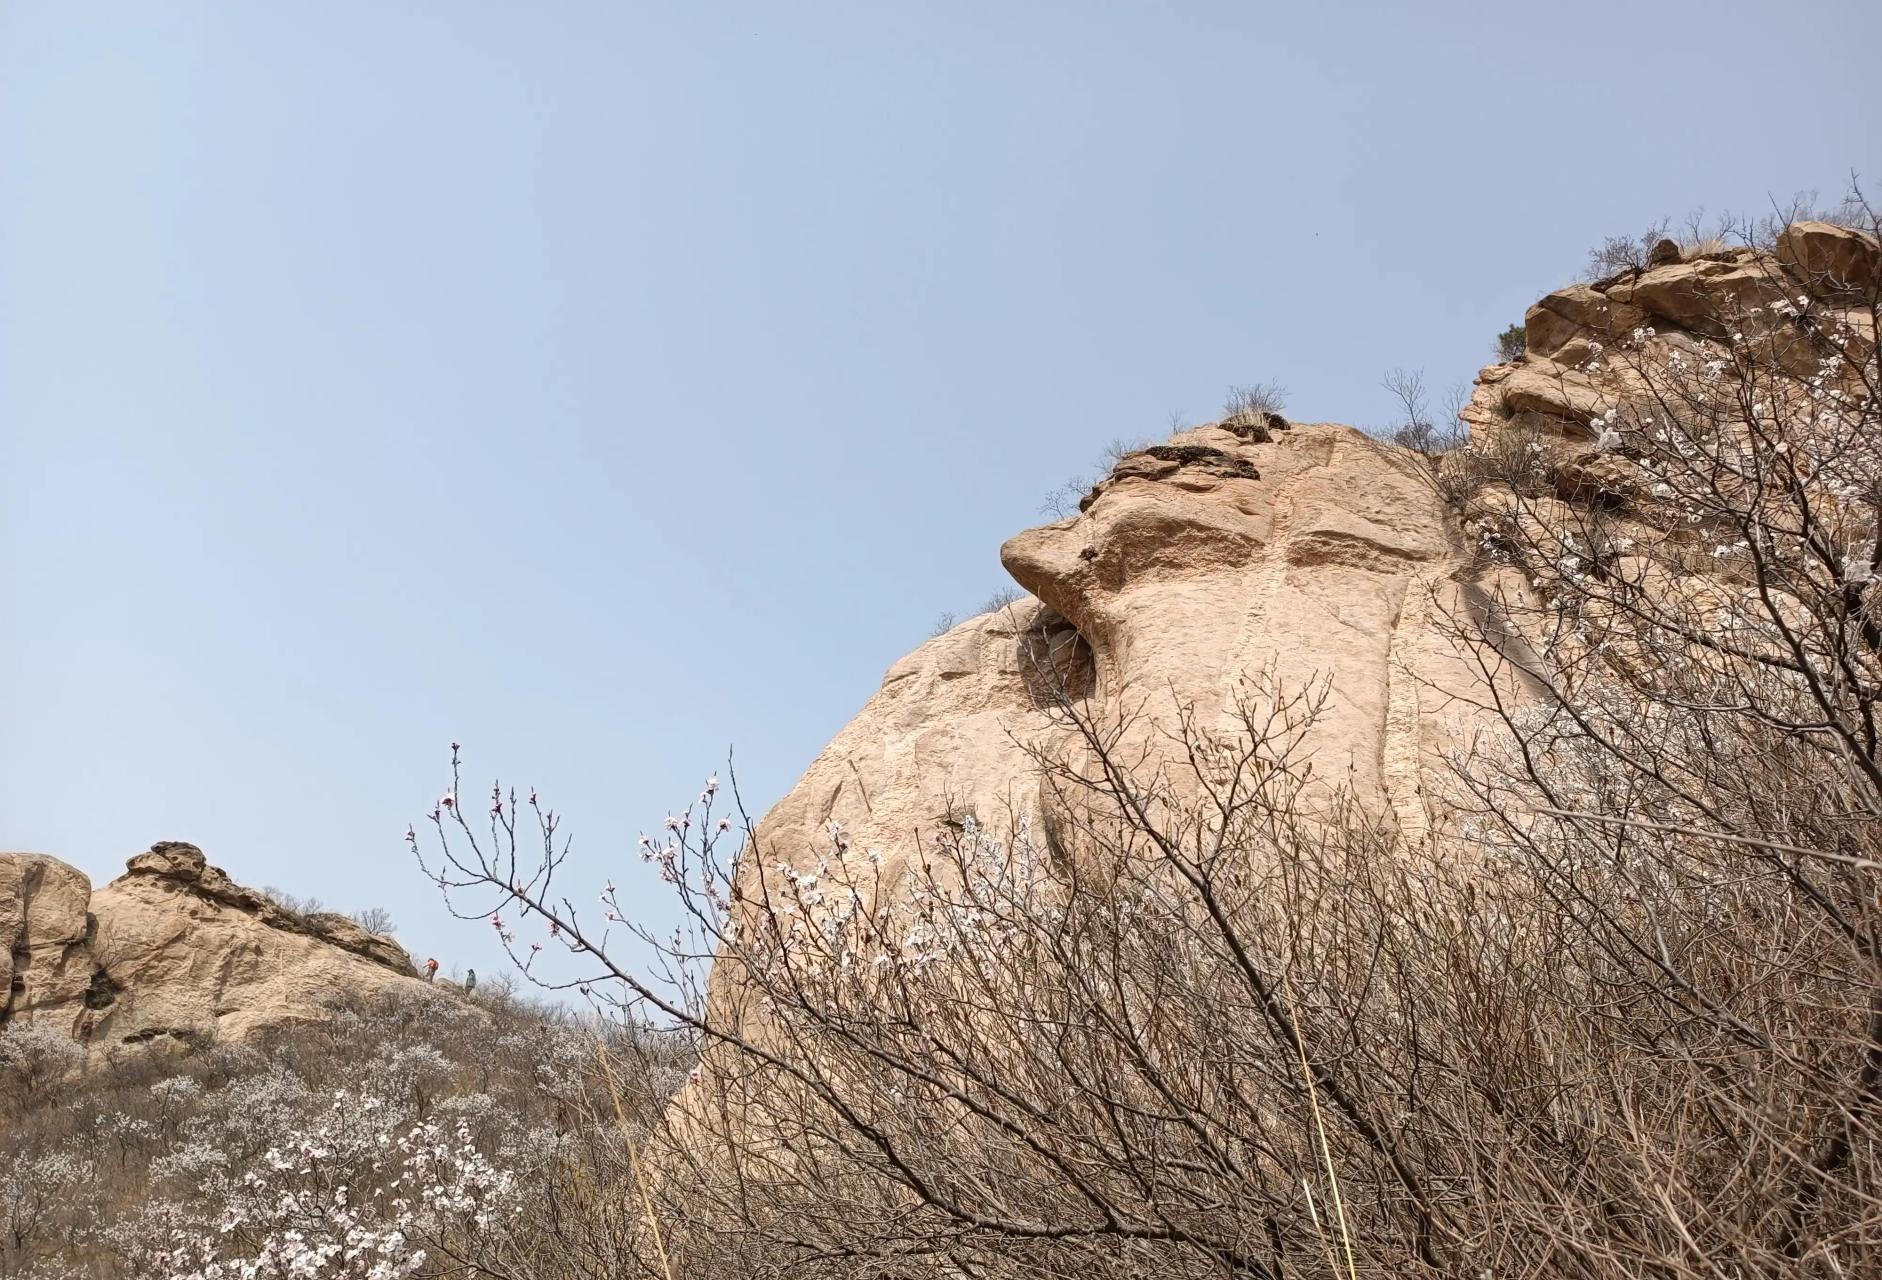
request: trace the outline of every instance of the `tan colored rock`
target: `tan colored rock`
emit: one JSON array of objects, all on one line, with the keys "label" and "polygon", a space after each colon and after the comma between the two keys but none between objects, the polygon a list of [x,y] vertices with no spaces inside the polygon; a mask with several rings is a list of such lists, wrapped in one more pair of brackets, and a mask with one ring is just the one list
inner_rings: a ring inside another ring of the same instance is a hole
[{"label": "tan colored rock", "polygon": [[1874,237],[1853,229],[1818,221],[1800,221],[1789,226],[1779,236],[1776,246],[1777,259],[1796,273],[1814,295],[1830,295],[1873,289],[1882,286],[1882,248]]},{"label": "tan colored rock", "polygon": [[1555,356],[1567,343],[1580,339],[1607,343],[1628,334],[1648,320],[1646,312],[1630,304],[1617,301],[1586,284],[1578,284],[1549,294],[1529,309],[1525,317],[1525,344],[1529,354],[1545,357]]},{"label": "tan colored rock", "polygon": [[[1415,705],[1437,649],[1426,612],[1433,587],[1457,565],[1445,510],[1420,459],[1337,425],[1296,426],[1284,442],[1245,446],[1215,427],[1182,433],[1169,447],[1199,451],[1196,459],[1170,477],[1140,478],[1121,465],[1080,518],[1021,533],[1002,547],[1002,560],[1015,579],[1067,618],[1094,649],[1096,697],[1119,708],[1144,695],[1165,709],[1161,729],[1176,706],[1194,708],[1204,729],[1230,731],[1246,675],[1265,671],[1290,690],[1328,679],[1334,694],[1307,747],[1321,776],[1350,784],[1361,799],[1396,812],[1404,826],[1424,832],[1419,770],[1432,726]],[[1216,451],[1245,463],[1246,472],[1218,464]]]},{"label": "tan colored rock", "polygon": [[1076,751],[1039,698],[1043,671],[1055,672],[1101,717],[1143,708],[1134,745],[1161,751],[1183,708],[1206,730],[1231,730],[1251,676],[1267,671],[1286,689],[1328,680],[1331,701],[1307,744],[1318,777],[1346,787],[1417,840],[1432,829],[1425,777],[1452,736],[1458,704],[1441,691],[1468,687],[1468,676],[1443,639],[1436,614],[1454,602],[1464,557],[1424,460],[1339,425],[1294,425],[1261,441],[1215,424],[1123,457],[1075,517],[1022,533],[1002,547],[1002,562],[1035,599],[966,621],[891,667],[882,687],[759,825],[763,866],[879,853],[891,878],[912,853],[969,814],[999,829],[1038,810],[1037,764],[1029,753]]},{"label": "tan colored rock", "polygon": [[1608,290],[1608,298],[1638,307],[1657,318],[1700,333],[1720,333],[1737,327],[1744,319],[1787,295],[1792,285],[1770,259],[1731,259],[1703,258],[1651,269],[1634,280],[1617,284]]},{"label": "tan colored rock", "polygon": [[254,890],[236,884],[191,844],[164,841],[129,860],[126,875],[94,892],[84,874],[57,859],[31,854],[0,854],[0,973],[8,982],[0,1023],[33,1022],[58,1027],[106,1056],[156,1042],[194,1046],[243,1040],[278,1024],[324,1017],[338,996],[416,980],[408,955],[392,939],[370,933],[345,916],[290,912]]},{"label": "tan colored rock", "polygon": [[92,894],[97,926],[93,955],[121,994],[98,1018],[93,1037],[105,1050],[163,1040],[194,1044],[242,1041],[274,1025],[324,1016],[338,995],[416,980],[408,956],[391,939],[370,935],[346,918],[287,912],[255,891],[235,884],[193,845],[166,841],[131,859],[126,874]]},{"label": "tan colored rock", "polygon": [[[970,813],[991,822],[1011,811],[1030,812],[1035,797],[1023,745],[1049,728],[1032,691],[1032,653],[1050,648],[1051,620],[1039,621],[1037,602],[1024,602],[967,620],[926,643],[890,667],[878,692],[811,764],[797,784],[765,816],[758,835],[767,866],[782,858],[797,864],[838,840],[860,856],[872,850],[884,857],[886,874],[894,875],[916,849]],[[1061,631],[1061,644],[1070,649],[1076,643]]]},{"label": "tan colored rock", "polygon": [[[1139,705],[1166,730],[1180,707],[1204,730],[1229,730],[1249,674],[1266,671],[1285,688],[1327,678],[1332,700],[1308,743],[1319,776],[1339,781],[1415,836],[1432,831],[1431,787],[1440,747],[1468,730],[1480,690],[1445,640],[1443,617],[1468,591],[1522,589],[1501,577],[1475,578],[1468,533],[1441,499],[1424,462],[1342,426],[1235,421],[1198,428],[1125,456],[1086,496],[1078,516],[1016,535],[1002,548],[1002,563],[1035,601],[965,622],[894,665],[878,692],[759,825],[765,864],[876,850],[894,865],[969,813],[997,823],[1038,806],[1034,753],[1069,749],[1038,699],[1037,665],[1075,679],[1100,717]],[[1651,505],[1631,462],[1593,448],[1592,419],[1608,415],[1637,385],[1628,354],[1636,329],[1655,329],[1634,356],[1707,361],[1752,307],[1767,306],[1761,325],[1780,332],[1767,304],[1794,285],[1776,257],[1744,249],[1680,259],[1671,245],[1657,245],[1650,269],[1550,293],[1525,317],[1529,352],[1522,361],[1485,368],[1461,417],[1480,445],[1515,427],[1510,445],[1533,451],[1566,504]],[[1837,232],[1801,227],[1790,236],[1791,256],[1814,263],[1867,260]],[[1154,752],[1154,732],[1132,744]]]},{"label": "tan colored rock", "polygon": [[127,875],[107,889],[133,877],[147,876],[188,887],[194,895],[237,908],[255,917],[258,922],[275,929],[311,936],[400,972],[412,971],[409,955],[392,938],[368,932],[349,917],[336,913],[303,914],[285,909],[258,890],[236,884],[223,870],[208,864],[200,848],[183,842],[159,842],[147,852],[127,860]]},{"label": "tan colored rock", "polygon": [[1604,391],[1582,373],[1546,359],[1531,359],[1515,369],[1500,385],[1501,405],[1506,415],[1532,414],[1555,424],[1560,428],[1585,428],[1592,419],[1603,414],[1611,403]]},{"label": "tan colored rock", "polygon": [[1514,370],[1515,366],[1499,364],[1487,367],[1480,372],[1473,387],[1471,397],[1459,412],[1459,421],[1477,440],[1506,426],[1507,418],[1503,405],[1502,385]]},{"label": "tan colored rock", "polygon": [[[1633,505],[1637,517],[1652,520],[1649,503],[1623,462],[1582,449],[1595,436],[1590,423],[1643,393],[1641,370],[1679,362],[1693,371],[1738,353],[1775,361],[1794,377],[1821,375],[1826,354],[1840,354],[1845,369],[1868,359],[1875,346],[1875,320],[1861,293],[1882,288],[1882,246],[1860,231],[1819,222],[1798,222],[1781,233],[1774,252],[1748,246],[1700,254],[1679,262],[1658,251],[1650,269],[1626,271],[1596,285],[1581,284],[1550,294],[1529,311],[1529,354],[1517,364],[1490,366],[1481,372],[1471,398],[1458,415],[1479,447],[1512,430],[1543,435],[1545,456],[1565,497]],[[1848,393],[1863,394],[1852,378]],[[1634,325],[1647,330],[1637,340]]]},{"label": "tan colored rock", "polygon": [[1616,501],[1641,502],[1650,496],[1637,467],[1622,456],[1585,449],[1566,449],[1551,461],[1556,491],[1561,498],[1574,503],[1612,503]]},{"label": "tan colored rock", "polygon": [[39,854],[0,853],[0,1022],[44,1022],[74,1033],[82,1017],[93,974],[89,956],[91,886],[84,874],[54,858]]}]

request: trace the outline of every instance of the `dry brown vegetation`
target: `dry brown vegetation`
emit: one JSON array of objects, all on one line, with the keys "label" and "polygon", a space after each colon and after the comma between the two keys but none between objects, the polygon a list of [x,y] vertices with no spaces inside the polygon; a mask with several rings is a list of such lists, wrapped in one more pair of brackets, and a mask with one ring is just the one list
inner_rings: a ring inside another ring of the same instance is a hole
[{"label": "dry brown vegetation", "polygon": [[654,849],[693,926],[663,947],[664,982],[618,964],[554,885],[561,851],[547,817],[538,857],[512,826],[440,825],[447,890],[494,889],[506,909],[550,918],[622,1010],[657,1010],[705,1043],[700,1070],[653,1140],[653,1197],[664,1232],[642,1265],[677,1275],[1072,1276],[1352,1275],[1658,1277],[1876,1274],[1882,1248],[1882,606],[1882,420],[1874,332],[1882,281],[1863,299],[1813,280],[1808,296],[1744,317],[1714,348],[1637,334],[1604,357],[1626,368],[1629,396],[1594,428],[1631,488],[1571,503],[1523,438],[1483,443],[1454,493],[1481,543],[1483,577],[1450,616],[1453,639],[1481,670],[1483,731],[1450,759],[1442,840],[1421,848],[1311,774],[1300,748],[1329,691],[1253,680],[1229,732],[1174,707],[1159,728],[1176,747],[1147,758],[1132,725],[1068,695],[1058,709],[1081,749],[1035,760],[1048,798],[1035,816],[962,821],[891,883],[835,831],[822,856],[753,846],[722,858],[708,796]]}]

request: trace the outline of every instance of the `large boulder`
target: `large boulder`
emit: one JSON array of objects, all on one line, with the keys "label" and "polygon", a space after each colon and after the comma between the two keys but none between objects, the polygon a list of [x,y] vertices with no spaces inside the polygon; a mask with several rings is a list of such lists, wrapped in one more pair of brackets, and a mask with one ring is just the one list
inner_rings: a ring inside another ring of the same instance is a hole
[{"label": "large boulder", "polygon": [[126,874],[93,893],[93,909],[98,921],[93,953],[122,994],[95,1028],[98,1037],[112,1046],[170,1040],[193,1044],[244,1040],[273,1025],[324,1016],[339,995],[416,979],[407,953],[390,939],[372,935],[342,917],[300,914],[280,907],[256,891],[236,884],[194,845],[165,841],[129,861]]},{"label": "large boulder", "polygon": [[1607,394],[1587,375],[1545,359],[1529,359],[1500,381],[1498,398],[1504,411],[1511,416],[1530,415],[1559,430],[1581,429],[1605,412],[1611,403]]},{"label": "large boulder", "polygon": [[[1143,731],[1125,741],[1140,765],[1167,750],[1176,720],[1206,732],[1231,729],[1252,675],[1287,689],[1327,680],[1330,697],[1303,744],[1318,777],[1332,780],[1415,839],[1441,836],[1443,806],[1433,803],[1444,748],[1484,728],[1482,687],[1448,641],[1448,621],[1485,590],[1524,590],[1480,565],[1470,548],[1483,531],[1446,503],[1425,460],[1338,425],[1227,420],[1125,455],[1085,498],[1076,517],[1017,534],[1002,547],[1001,562],[1032,599],[956,626],[896,664],[877,693],[759,825],[763,867],[877,851],[888,868],[967,815],[1000,824],[1039,811],[1038,758],[1077,751],[1041,696],[1040,679],[1067,681],[1093,716],[1122,719],[1137,711]],[[1486,467],[1508,448],[1557,487],[1563,504],[1652,505],[1632,467],[1605,437],[1608,415],[1641,391],[1635,361],[1674,359],[1699,369],[1741,336],[1795,345],[1797,358],[1817,359],[1811,334],[1790,319],[1804,270],[1838,281],[1870,270],[1874,244],[1824,224],[1798,224],[1778,254],[1743,248],[1682,257],[1675,244],[1656,245],[1647,268],[1549,293],[1526,316],[1526,356],[1485,370],[1462,416]]]},{"label": "large boulder", "polygon": [[87,878],[73,867],[43,854],[0,853],[0,1022],[47,1022],[74,1033],[81,1022],[93,976],[89,953],[91,887]]},{"label": "large boulder", "polygon": [[1576,284],[1548,295],[1530,308],[1525,317],[1525,345],[1527,352],[1537,356],[1554,357],[1567,344],[1577,339],[1591,339],[1605,343],[1624,336],[1648,321],[1647,313],[1638,307],[1614,300],[1587,284]]},{"label": "large boulder", "polygon": [[1031,598],[962,623],[893,665],[878,691],[758,826],[762,868],[876,854],[891,881],[915,851],[971,818],[1002,831],[1018,818],[1040,818],[1039,756],[1063,759],[1083,748],[1050,711],[1051,694],[1063,688],[1097,717],[1117,722],[1137,713],[1125,751],[1170,752],[1182,718],[1208,733],[1235,729],[1238,699],[1257,696],[1253,678],[1296,691],[1325,680],[1332,694],[1302,749],[1329,790],[1338,785],[1415,842],[1431,834],[1436,818],[1426,781],[1449,742],[1470,676],[1444,637],[1442,614],[1456,604],[1468,563],[1424,460],[1343,426],[1293,424],[1283,432],[1216,423],[1124,456],[1071,518],[1018,534],[1002,547],[1002,563]]},{"label": "large boulder", "polygon": [[232,880],[190,843],[162,842],[128,860],[126,875],[95,891],[76,868],[42,855],[0,853],[0,973],[7,983],[0,1025],[17,1022],[51,1025],[87,1043],[94,1054],[113,1055],[153,1044],[203,1045],[246,1040],[279,1024],[325,1017],[339,996],[417,981],[408,956],[396,943],[338,915],[297,913]]},{"label": "large boulder", "polygon": [[1872,235],[1846,227],[1819,221],[1801,221],[1788,226],[1776,242],[1776,257],[1805,283],[1813,294],[1828,296],[1882,288],[1882,247]]},{"label": "large boulder", "polygon": [[1002,547],[1002,562],[1017,581],[1070,621],[1093,650],[1095,702],[1115,715],[1146,706],[1142,749],[1153,751],[1184,712],[1204,731],[1233,731],[1238,700],[1255,674],[1286,691],[1328,682],[1332,694],[1302,748],[1319,776],[1337,781],[1417,838],[1430,828],[1422,776],[1445,732],[1435,691],[1463,680],[1434,619],[1463,563],[1446,511],[1422,459],[1336,424],[1299,425],[1269,443],[1248,443],[1215,426],[1184,432],[1163,449],[1182,451],[1175,470],[1144,470],[1125,457],[1079,517],[1020,533]]},{"label": "large boulder", "polygon": [[154,844],[149,851],[127,860],[127,875],[106,890],[141,876],[187,888],[194,896],[233,907],[272,929],[313,937],[402,973],[412,971],[410,956],[392,938],[370,932],[345,915],[325,912],[305,913],[285,908],[260,891],[235,883],[222,869],[208,864],[201,849],[185,842],[167,841]]},{"label": "large boulder", "polygon": [[1607,292],[1608,299],[1643,310],[1656,319],[1698,333],[1717,335],[1733,331],[1775,302],[1788,296],[1794,285],[1772,259],[1761,255],[1723,256],[1670,264],[1649,270],[1632,280],[1614,284]]},{"label": "large boulder", "polygon": [[[1458,414],[1476,451],[1496,453],[1513,429],[1535,454],[1530,464],[1574,500],[1628,506],[1641,518],[1657,519],[1621,459],[1590,452],[1615,409],[1641,403],[1649,370],[1700,370],[1735,357],[1769,360],[1794,379],[1816,378],[1834,354],[1846,369],[1869,358],[1876,344],[1875,319],[1869,303],[1882,289],[1882,245],[1863,231],[1807,220],[1788,226],[1769,250],[1747,246],[1681,257],[1656,244],[1647,268],[1630,270],[1593,284],[1576,284],[1543,297],[1527,314],[1527,352],[1513,363],[1488,366],[1479,375],[1471,398]],[[1846,392],[1862,394],[1853,379]]]}]

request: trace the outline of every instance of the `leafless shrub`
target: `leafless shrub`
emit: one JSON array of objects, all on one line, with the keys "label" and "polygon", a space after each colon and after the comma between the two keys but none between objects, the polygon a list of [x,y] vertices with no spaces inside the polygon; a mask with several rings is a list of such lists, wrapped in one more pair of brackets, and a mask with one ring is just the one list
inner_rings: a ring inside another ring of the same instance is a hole
[{"label": "leafless shrub", "polygon": [[1431,409],[1422,371],[1400,369],[1391,370],[1382,380],[1382,385],[1399,403],[1398,419],[1390,429],[1389,436],[1393,443],[1433,457],[1447,452],[1464,442],[1466,434],[1456,416],[1456,395],[1452,396],[1448,422],[1439,421]]},{"label": "leafless shrub", "polygon": [[[1229,735],[1179,716],[1183,784],[1135,778],[1112,749],[1125,730],[1067,711],[1087,733],[1083,765],[1046,759],[1048,816],[996,832],[969,818],[928,844],[895,883],[848,850],[745,850],[747,873],[718,860],[709,801],[660,856],[717,958],[711,998],[697,969],[660,985],[613,968],[534,873],[510,903],[544,915],[600,968],[584,980],[692,1026],[710,1045],[684,1105],[666,1119],[652,1176],[667,1249],[682,1274],[908,1274],[1278,1275],[1351,1265],[1370,1274],[1530,1274],[1550,1266],[1598,1276],[1764,1273],[1791,1254],[1851,1266],[1881,1227],[1866,1193],[1875,1136],[1859,1073],[1872,980],[1855,981],[1865,940],[1806,926],[1795,864],[1767,850],[1540,816],[1538,806],[1590,803],[1560,775],[1528,780],[1476,763],[1462,775],[1484,795],[1475,863],[1421,859],[1334,790],[1316,791],[1298,751],[1329,692],[1253,686]],[[1863,1153],[1801,1202],[1796,1181],[1825,1148],[1796,1149],[1795,1136],[1841,1125]],[[1867,919],[1861,881],[1829,869],[1808,884],[1838,916]],[[700,953],[692,941],[665,954],[678,967]],[[1554,751],[1573,761],[1577,747],[1556,726]]]},{"label": "leafless shrub", "polygon": [[1614,1160],[1593,1166],[1661,1204],[1663,1238],[1639,1253],[1641,1274],[1856,1274],[1875,1253],[1882,1074],[1882,986],[1875,887],[1882,864],[1882,764],[1872,707],[1882,680],[1877,574],[1882,558],[1882,374],[1872,337],[1882,309],[1882,281],[1852,302],[1842,281],[1796,281],[1770,267],[1771,287],[1762,303],[1721,310],[1716,344],[1668,343],[1647,329],[1605,351],[1602,370],[1616,407],[1591,425],[1621,488],[1638,499],[1570,503],[1537,485],[1510,484],[1478,514],[1487,552],[1518,572],[1454,628],[1485,673],[1533,689],[1534,706],[1501,712],[1517,747],[1500,761],[1465,760],[1466,810],[1538,869],[1538,882],[1588,934],[1600,982],[1615,992],[1659,985],[1659,998],[1627,1002],[1614,1030],[1664,1055],[1666,1074],[1654,1081],[1636,1064],[1624,1112],[1613,1107]]},{"label": "leafless shrub", "polygon": [[[1042,504],[1041,513],[1056,519],[1063,519],[1078,513],[1084,500],[1097,482],[1109,474],[1123,458],[1148,446],[1150,442],[1141,438],[1120,437],[1114,437],[1104,449],[1092,474],[1073,476],[1049,492]],[[1182,429],[1176,415],[1172,415],[1171,432]]]},{"label": "leafless shrub", "polygon": [[71,1075],[83,1058],[82,1048],[68,1036],[42,1024],[28,1024],[0,1027],[0,1109],[26,1108],[36,1104],[45,1092]]},{"label": "leafless shrub", "polygon": [[975,612],[982,614],[1004,610],[1026,598],[1025,593],[1008,584],[995,589],[981,604]]},{"label": "leafless shrub", "polygon": [[1535,495],[1555,492],[1552,444],[1533,426],[1514,422],[1489,433],[1465,433],[1460,445],[1443,456],[1435,470],[1439,492],[1456,508],[1470,511],[1486,492],[1499,493],[1512,489]]},{"label": "leafless shrub", "polygon": [[389,936],[396,932],[396,925],[389,911],[385,908],[375,906],[351,912],[351,918],[370,933]]},{"label": "leafless shrub", "polygon": [[263,886],[261,893],[277,907],[292,916],[306,918],[327,913],[328,907],[316,896],[301,897],[273,886]]},{"label": "leafless shrub", "polygon": [[1091,477],[1081,475],[1072,477],[1049,491],[1041,504],[1040,513],[1056,520],[1062,520],[1078,514],[1081,502],[1092,488]]},{"label": "leafless shrub", "polygon": [[1119,436],[1112,439],[1105,448],[1101,456],[1100,465],[1104,471],[1108,472],[1127,456],[1150,446],[1154,442],[1143,437],[1129,438]]},{"label": "leafless shrub", "polygon": [[1773,200],[1763,213],[1723,212],[1709,217],[1704,207],[1689,212],[1675,235],[1671,220],[1662,217],[1637,237],[1608,237],[1591,251],[1583,275],[1590,280],[1605,279],[1627,271],[1646,269],[1657,246],[1670,239],[1678,252],[1675,261],[1689,261],[1746,247],[1770,249],[1785,227],[1800,221],[1822,221],[1866,231],[1873,227],[1874,212],[1853,175],[1842,199],[1833,205],[1822,205],[1817,191],[1799,191],[1786,200]]},{"label": "leafless shrub", "polygon": [[1284,414],[1287,390],[1278,382],[1261,382],[1250,385],[1231,388],[1224,406],[1224,420],[1230,423],[1254,425],[1264,425],[1269,415]]},{"label": "leafless shrub", "polygon": [[1590,279],[1603,279],[1628,270],[1644,269],[1655,246],[1669,236],[1670,220],[1663,218],[1651,224],[1637,236],[1608,236],[1590,251],[1584,274]]}]

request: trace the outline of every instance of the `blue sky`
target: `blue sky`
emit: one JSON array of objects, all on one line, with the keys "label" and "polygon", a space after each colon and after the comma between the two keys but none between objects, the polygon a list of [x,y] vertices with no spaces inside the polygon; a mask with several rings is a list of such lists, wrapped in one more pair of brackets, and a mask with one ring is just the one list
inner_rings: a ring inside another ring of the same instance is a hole
[{"label": "blue sky", "polygon": [[996,548],[1115,436],[1162,435],[1173,413],[1208,418],[1231,383],[1282,381],[1294,416],[1384,426],[1383,370],[1420,366],[1435,385],[1471,378],[1498,331],[1578,269],[1591,242],[1697,206],[1757,210],[1802,188],[1837,194],[1853,168],[1882,188],[1881,8],[1872,4],[1535,6],[1163,4],[0,4],[0,846],[56,853],[103,880],[154,839],[191,839],[242,881],[393,912],[415,952],[490,967],[489,931],[447,920],[399,840],[442,789],[450,739],[464,742],[472,779],[532,783],[567,813],[583,881],[617,877],[657,917],[631,847],[734,749],[749,798],[773,800],[945,610],[965,614],[1003,581]]}]

